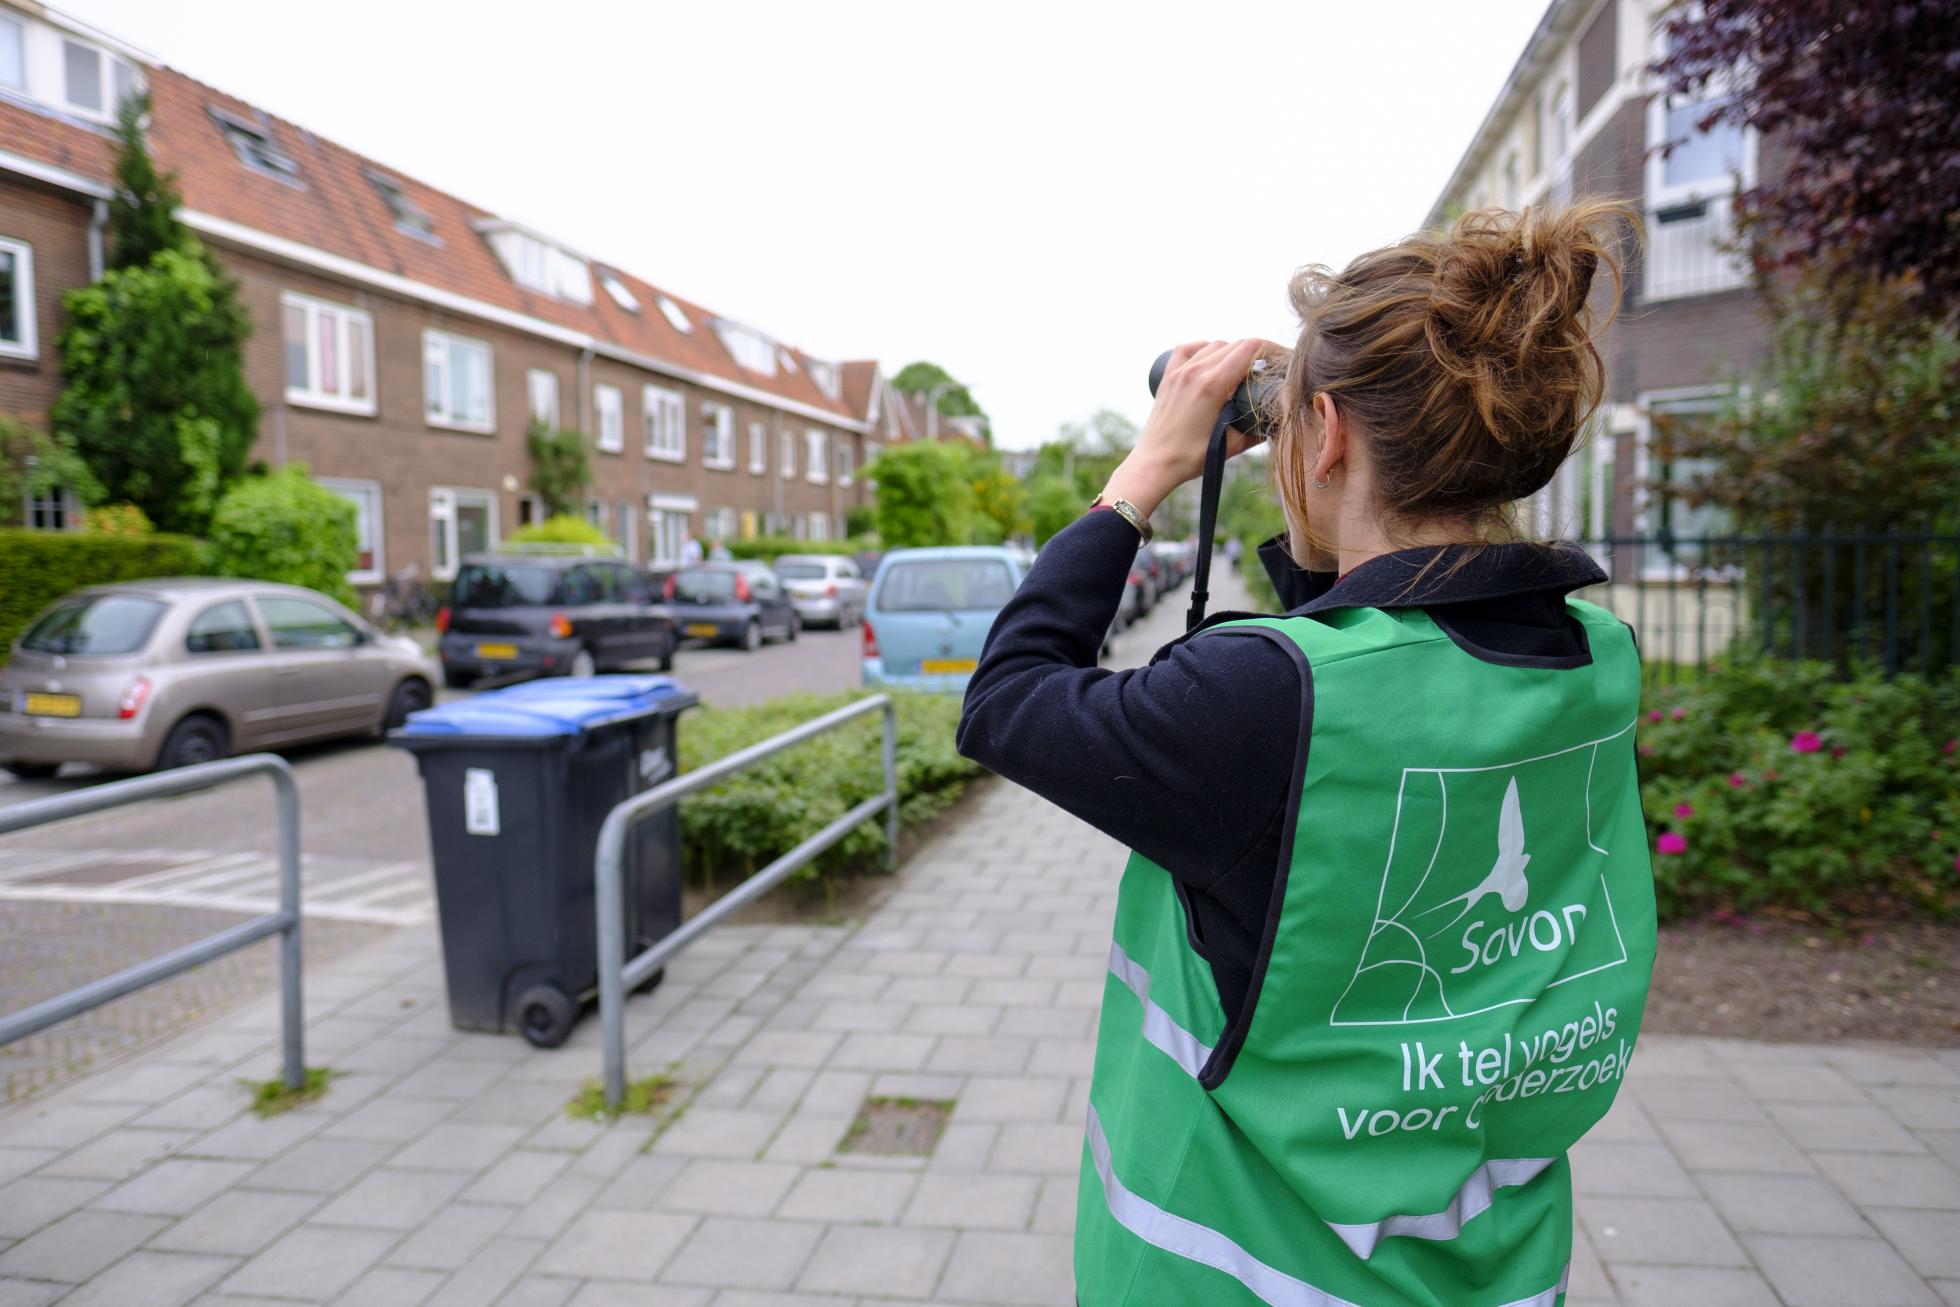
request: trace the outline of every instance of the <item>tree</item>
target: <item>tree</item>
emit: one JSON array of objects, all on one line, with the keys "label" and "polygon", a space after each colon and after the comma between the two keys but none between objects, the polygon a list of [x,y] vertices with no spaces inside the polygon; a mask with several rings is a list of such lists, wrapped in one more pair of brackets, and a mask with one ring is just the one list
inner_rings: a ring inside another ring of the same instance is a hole
[{"label": "tree", "polygon": [[110,202],[110,229],[114,240],[107,260],[110,269],[145,267],[157,253],[170,249],[184,250],[199,244],[175,215],[182,202],[174,173],[159,173],[148,151],[142,126],[150,107],[150,96],[145,92],[123,98],[119,109],[116,133],[120,148],[115,168],[116,188]]},{"label": "tree", "polygon": [[930,395],[937,391],[936,408],[943,417],[978,417],[987,430],[988,417],[965,385],[956,381],[945,369],[931,362],[918,361],[907,365],[892,380],[892,387],[901,393]]},{"label": "tree", "polygon": [[576,516],[582,511],[585,492],[592,480],[583,434],[575,430],[553,430],[541,420],[534,419],[528,431],[528,445],[532,463],[530,482],[532,489],[543,501],[547,517]]},{"label": "tree", "polygon": [[1074,481],[1057,473],[1048,473],[1031,477],[1026,486],[1026,508],[1037,545],[1042,545],[1082,515],[1087,501]]},{"label": "tree", "polygon": [[876,526],[886,549],[945,544],[962,544],[971,541],[977,509],[965,448],[928,441],[888,447],[864,471],[877,483]]},{"label": "tree", "polygon": [[11,522],[26,502],[65,489],[86,505],[100,501],[103,490],[85,461],[65,441],[12,419],[0,418],[0,522]]},{"label": "tree", "polygon": [[1714,89],[1721,94],[1698,125],[1703,130],[1721,122],[1747,125],[1789,148],[1788,166],[1740,196],[1745,211],[1767,222],[1779,239],[1775,260],[1792,265],[1839,258],[1862,279],[1910,279],[1918,308],[1947,320],[1960,310],[1960,156],[1960,20],[1952,0],[1904,0],[1891,4],[1846,4],[1841,0],[1704,0],[1677,7],[1664,24],[1670,52],[1655,67],[1672,91],[1698,94]]},{"label": "tree", "polygon": [[315,483],[303,465],[291,464],[271,474],[249,478],[230,488],[219,502],[210,523],[211,569],[215,574],[292,584],[314,589],[352,607],[357,600],[346,576],[359,562],[355,507],[351,501]]},{"label": "tree", "polygon": [[998,453],[991,450],[975,451],[963,450],[967,478],[972,490],[975,513],[967,543],[998,544],[1012,537],[1026,534],[1033,528],[1026,509],[1026,494],[1023,486],[1005,467]]}]

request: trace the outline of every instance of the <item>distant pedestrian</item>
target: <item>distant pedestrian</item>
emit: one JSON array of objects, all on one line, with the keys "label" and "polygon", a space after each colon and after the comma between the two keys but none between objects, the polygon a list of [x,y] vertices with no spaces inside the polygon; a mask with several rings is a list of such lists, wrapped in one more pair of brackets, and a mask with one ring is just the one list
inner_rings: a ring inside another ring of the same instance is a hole
[{"label": "distant pedestrian", "polygon": [[[1363,255],[1342,271],[1305,268],[1292,285],[1303,327],[1291,351],[1254,340],[1176,349],[1144,431],[1089,513],[1053,538],[995,625],[968,687],[958,748],[1134,849],[1117,902],[1088,1116],[1075,1236],[1076,1293],[1082,1307],[1218,1304],[1555,1307],[1567,1290],[1573,1239],[1570,1149],[1611,1105],[1636,1041],[1657,944],[1652,869],[1633,762],[1641,676],[1631,632],[1604,610],[1569,596],[1607,578],[1582,551],[1520,540],[1507,514],[1561,467],[1603,395],[1595,274],[1619,283],[1624,210],[1591,204],[1468,214],[1453,227]],[[1152,509],[1201,470],[1214,418],[1261,354],[1285,368],[1284,412],[1271,457],[1288,533],[1261,549],[1286,617],[1223,615],[1138,670],[1100,670],[1096,660]]]},{"label": "distant pedestrian", "polygon": [[1241,556],[1243,548],[1242,542],[1238,537],[1234,536],[1227,539],[1224,549],[1224,553],[1227,563],[1235,569]]},{"label": "distant pedestrian", "polygon": [[710,541],[708,556],[711,561],[724,562],[733,561],[734,557],[724,542],[717,538]]},{"label": "distant pedestrian", "polygon": [[681,561],[683,566],[689,566],[697,564],[703,561],[703,550],[700,541],[690,534],[685,537],[681,551]]}]

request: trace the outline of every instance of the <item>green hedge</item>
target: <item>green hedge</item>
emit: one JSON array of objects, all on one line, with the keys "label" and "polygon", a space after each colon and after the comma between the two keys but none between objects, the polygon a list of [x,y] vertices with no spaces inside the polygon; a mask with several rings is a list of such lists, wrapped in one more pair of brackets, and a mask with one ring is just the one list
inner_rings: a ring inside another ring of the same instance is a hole
[{"label": "green hedge", "polygon": [[[689,870],[703,879],[751,874],[882,789],[882,714],[875,712],[781,753],[682,803],[684,857]],[[894,693],[898,716],[897,763],[902,825],[921,823],[948,807],[981,769],[956,753],[953,739],[961,708],[958,697]],[[691,770],[863,697],[863,691],[829,695],[791,694],[749,708],[699,708],[679,722],[681,770]],[[882,816],[857,828],[794,878],[802,879],[872,868],[882,858],[886,845]]]},{"label": "green hedge", "polygon": [[86,586],[151,577],[206,573],[208,569],[204,543],[188,537],[165,534],[132,535],[0,529],[0,661],[9,655],[14,641],[39,611],[66,594]]},{"label": "green hedge", "polygon": [[1960,904],[1960,685],[1960,676],[1884,678],[1869,672],[1844,681],[1825,663],[1763,661],[1713,668],[1698,682],[1649,690],[1638,734],[1643,803],[1653,845],[1657,889],[1663,914],[1791,909],[1826,919],[1921,912],[1941,917]]},{"label": "green hedge", "polygon": [[876,538],[864,537],[822,540],[802,540],[778,536],[761,536],[749,539],[733,539],[724,542],[733,558],[772,561],[779,556],[804,554],[817,555],[848,554],[879,550]]}]

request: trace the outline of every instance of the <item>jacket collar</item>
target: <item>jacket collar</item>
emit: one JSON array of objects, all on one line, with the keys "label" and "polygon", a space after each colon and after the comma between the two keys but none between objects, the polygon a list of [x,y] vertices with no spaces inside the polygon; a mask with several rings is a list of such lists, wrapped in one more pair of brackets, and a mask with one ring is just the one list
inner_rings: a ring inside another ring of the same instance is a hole
[{"label": "jacket collar", "polygon": [[1294,566],[1277,539],[1261,547],[1260,555],[1290,613],[1300,615],[1344,607],[1403,608],[1467,603],[1541,592],[1560,596],[1608,579],[1590,555],[1570,544],[1526,542],[1473,546],[1455,545],[1417,547],[1379,556],[1358,566],[1344,576],[1305,572]]}]

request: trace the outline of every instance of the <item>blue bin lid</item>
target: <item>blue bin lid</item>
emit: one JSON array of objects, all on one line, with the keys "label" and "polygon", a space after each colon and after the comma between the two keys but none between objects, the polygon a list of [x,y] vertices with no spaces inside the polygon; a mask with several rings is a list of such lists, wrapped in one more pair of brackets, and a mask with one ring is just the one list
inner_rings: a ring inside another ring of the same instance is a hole
[{"label": "blue bin lid", "polygon": [[641,716],[658,708],[662,701],[688,693],[669,676],[611,676],[566,680],[543,680],[481,693],[469,699],[441,705],[412,714],[398,733],[411,738],[450,737],[541,737],[571,736],[612,721]]},{"label": "blue bin lid", "polygon": [[669,695],[685,692],[685,688],[671,676],[617,674],[580,678],[556,678],[532,680],[478,694],[474,702],[503,702],[563,698],[600,699],[613,702],[627,701],[648,702]]}]

